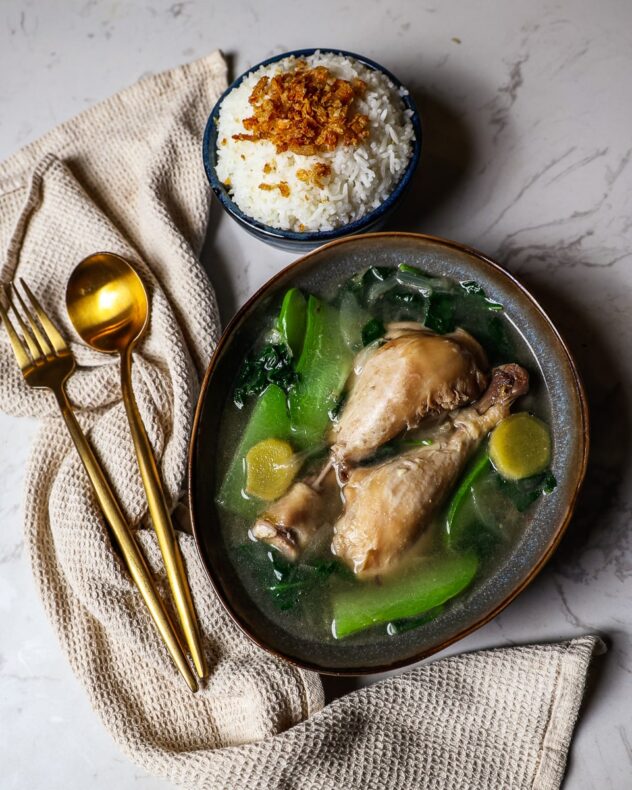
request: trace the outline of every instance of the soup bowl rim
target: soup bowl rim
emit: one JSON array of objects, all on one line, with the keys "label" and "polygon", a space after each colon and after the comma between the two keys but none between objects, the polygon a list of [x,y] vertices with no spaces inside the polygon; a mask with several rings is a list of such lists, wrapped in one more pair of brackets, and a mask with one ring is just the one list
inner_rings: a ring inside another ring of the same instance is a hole
[{"label": "soup bowl rim", "polygon": [[[535,578],[546,564],[558,546],[570,522],[586,472],[589,449],[589,413],[586,395],[576,364],[568,346],[546,312],[532,294],[505,268],[481,252],[464,244],[434,235],[411,232],[385,231],[355,235],[334,240],[308,252],[274,274],[241,306],[224,329],[205,372],[195,409],[188,454],[187,489],[191,518],[191,525],[199,556],[208,578],[222,605],[233,621],[250,640],[269,653],[298,667],[331,676],[359,676],[382,673],[409,666],[441,651],[461,640],[491,621],[513,601]],[[504,598],[489,611],[442,642],[421,650],[413,656],[374,666],[346,668],[331,668],[297,658],[268,643],[254,632],[235,610],[228,595],[215,575],[213,564],[206,555],[196,510],[194,491],[196,475],[196,455],[201,417],[207,389],[225,345],[246,314],[276,285],[277,281],[290,273],[299,271],[316,255],[335,246],[376,238],[410,238],[431,242],[476,258],[494,273],[518,289],[545,322],[557,340],[560,349],[566,357],[580,407],[580,428],[578,435],[580,450],[580,463],[575,476],[575,484],[566,502],[563,515],[549,541],[543,548],[538,560]]]}]

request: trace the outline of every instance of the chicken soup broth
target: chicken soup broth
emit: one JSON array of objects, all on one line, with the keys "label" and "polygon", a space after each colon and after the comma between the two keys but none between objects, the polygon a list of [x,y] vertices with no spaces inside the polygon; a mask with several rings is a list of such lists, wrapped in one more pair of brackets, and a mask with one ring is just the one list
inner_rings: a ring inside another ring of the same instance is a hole
[{"label": "chicken soup broth", "polygon": [[498,304],[488,298],[478,284],[430,276],[409,265],[393,268],[371,268],[323,293],[304,293],[294,287],[273,301],[255,344],[244,358],[223,413],[219,444],[216,499],[222,532],[238,577],[261,613],[298,639],[367,641],[380,634],[387,639],[440,617],[492,573],[520,537],[527,510],[537,498],[553,491],[548,414],[535,359]]}]

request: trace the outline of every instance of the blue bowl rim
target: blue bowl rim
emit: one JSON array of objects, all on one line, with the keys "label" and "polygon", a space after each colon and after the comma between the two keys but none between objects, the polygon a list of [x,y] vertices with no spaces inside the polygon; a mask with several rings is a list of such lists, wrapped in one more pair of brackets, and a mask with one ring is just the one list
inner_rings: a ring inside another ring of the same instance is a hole
[{"label": "blue bowl rim", "polygon": [[[227,211],[243,224],[269,237],[288,241],[322,243],[359,232],[368,228],[389,212],[399,199],[409,184],[418,165],[421,151],[422,133],[420,118],[416,105],[409,91],[394,74],[376,62],[364,56],[338,48],[316,47],[285,52],[271,57],[249,68],[233,81],[216,102],[209,116],[204,133],[202,154],[206,174],[213,191]],[[216,155],[216,122],[222,102],[229,93],[240,85],[245,78],[258,69],[289,57],[307,57],[317,52],[331,53],[355,59],[367,66],[382,73],[398,88],[404,88],[407,92],[402,98],[407,109],[412,111],[411,121],[415,135],[412,154],[405,171],[393,190],[381,204],[367,214],[352,222],[331,230],[303,232],[287,231],[264,224],[245,214],[229,196],[226,189],[217,176],[214,162]]]}]

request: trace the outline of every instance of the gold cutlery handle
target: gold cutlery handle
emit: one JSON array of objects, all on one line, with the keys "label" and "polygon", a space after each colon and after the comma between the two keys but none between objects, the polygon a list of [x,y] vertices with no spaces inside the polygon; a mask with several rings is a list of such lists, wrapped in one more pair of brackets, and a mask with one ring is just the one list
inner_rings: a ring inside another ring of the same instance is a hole
[{"label": "gold cutlery handle", "polygon": [[119,504],[103,471],[74,414],[64,391],[55,392],[63,417],[89,477],[101,509],[111,528],[133,580],[140,592],[148,608],[152,618],[171,656],[192,692],[198,691],[198,683],[190,668],[178,635],[156,588],[146,561],[122,512]]},{"label": "gold cutlery handle", "polygon": [[169,583],[184,635],[196,669],[200,678],[206,678],[207,667],[201,644],[200,634],[190,589],[181,552],[177,540],[156,463],[147,434],[138,409],[131,382],[131,348],[128,348],[121,356],[121,377],[122,393],[142,479],[147,497],[150,514],[163,558]]}]

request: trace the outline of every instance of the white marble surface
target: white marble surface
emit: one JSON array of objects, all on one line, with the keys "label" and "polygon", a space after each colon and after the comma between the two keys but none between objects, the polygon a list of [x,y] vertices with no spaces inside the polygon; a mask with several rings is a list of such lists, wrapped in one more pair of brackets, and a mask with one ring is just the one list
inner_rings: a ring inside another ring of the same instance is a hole
[{"label": "white marble surface", "polygon": [[[477,0],[336,0],[268,2],[225,2],[2,0],[0,7],[0,159],[54,125],[140,77],[221,47],[231,56],[236,72],[273,53],[303,46],[337,46],[361,52],[387,65],[409,85],[419,102],[425,129],[424,157],[414,192],[391,226],[445,235],[476,246],[506,264],[540,297],[573,347],[585,378],[593,412],[593,451],[588,481],[573,524],[553,561],[522,596],[494,621],[451,650],[556,639],[590,631],[605,635],[611,650],[600,662],[574,741],[565,788],[572,790],[632,787],[632,673],[630,405],[632,388],[630,211],[632,206],[632,5],[629,0]],[[36,597],[21,536],[21,486],[35,424],[0,415],[0,788],[159,788],[167,785],[143,773],[121,754],[91,710],[65,662]],[[210,224],[206,261],[226,318],[268,276],[292,259],[249,238],[216,210]]]}]

